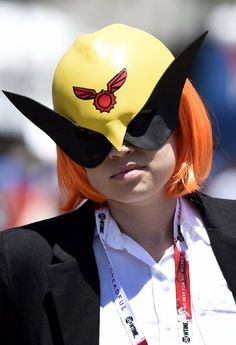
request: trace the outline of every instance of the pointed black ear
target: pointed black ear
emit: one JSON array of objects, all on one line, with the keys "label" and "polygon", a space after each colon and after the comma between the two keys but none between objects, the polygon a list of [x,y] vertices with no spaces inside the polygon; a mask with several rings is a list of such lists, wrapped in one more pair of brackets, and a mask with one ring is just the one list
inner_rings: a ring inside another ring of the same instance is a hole
[{"label": "pointed black ear", "polygon": [[72,121],[41,104],[32,99],[25,96],[2,90],[2,91],[10,101],[14,104],[17,109],[33,123],[47,134],[61,147],[67,146],[67,141],[73,140],[72,133],[78,128]]},{"label": "pointed black ear", "polygon": [[191,44],[179,55],[175,59],[169,66],[164,73],[156,85],[151,94],[148,100],[144,106],[142,110],[149,109],[156,109],[156,113],[161,116],[164,121],[171,132],[177,127],[179,110],[179,105],[182,92],[185,82],[189,74],[190,68],[193,61],[207,33],[205,32]]},{"label": "pointed black ear", "polygon": [[81,135],[79,126],[71,120],[34,100],[25,96],[6,91],[2,91],[6,96],[15,106],[19,111],[38,127],[46,133],[69,157],[77,163],[89,168],[96,166],[102,162],[110,150],[111,146],[109,142],[100,134],[97,141],[93,141]]}]

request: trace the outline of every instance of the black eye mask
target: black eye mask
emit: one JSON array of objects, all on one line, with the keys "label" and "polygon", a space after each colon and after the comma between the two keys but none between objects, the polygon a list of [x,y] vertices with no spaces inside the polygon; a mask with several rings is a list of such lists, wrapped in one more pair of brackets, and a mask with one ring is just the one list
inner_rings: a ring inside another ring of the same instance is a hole
[{"label": "black eye mask", "polygon": [[[170,65],[157,83],[145,105],[140,111],[131,121],[128,126],[124,139],[134,146],[144,149],[158,149],[164,144],[177,126],[178,122],[179,104],[183,87],[188,75],[191,64],[200,46],[206,35],[206,32],[196,40],[177,57]],[[108,139],[101,134],[81,127],[66,117],[27,97],[9,92],[3,91],[8,98],[18,109],[18,110],[52,138],[57,145],[74,161],[87,168],[93,168],[102,163],[110,151],[112,146]]]}]

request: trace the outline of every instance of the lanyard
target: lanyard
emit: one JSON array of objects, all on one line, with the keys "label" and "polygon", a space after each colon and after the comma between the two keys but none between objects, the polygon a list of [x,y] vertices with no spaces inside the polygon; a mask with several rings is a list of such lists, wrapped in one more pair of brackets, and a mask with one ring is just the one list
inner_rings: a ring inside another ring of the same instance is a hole
[{"label": "lanyard", "polygon": [[177,314],[178,328],[179,342],[187,344],[191,342],[192,332],[192,320],[191,301],[190,284],[189,263],[188,259],[186,255],[187,246],[183,236],[181,226],[182,222],[181,217],[181,203],[179,199],[177,199],[177,207],[175,217],[175,226],[177,226],[177,231],[175,231],[174,242],[174,251],[175,273],[176,300]]},{"label": "lanyard", "polygon": [[[176,300],[177,314],[177,319],[179,340],[179,344],[186,344],[190,343],[191,339],[192,314],[191,309],[190,282],[189,275],[189,264],[185,253],[187,248],[181,229],[181,204],[178,198],[175,216],[174,252],[175,272]],[[108,260],[111,286],[115,305],[118,313],[132,345],[148,345],[147,341],[130,306],[128,299],[118,277],[117,276],[110,257],[108,247],[106,243],[106,238],[109,225],[109,211],[107,205],[97,208],[95,212],[97,231],[100,239],[105,251]]]}]

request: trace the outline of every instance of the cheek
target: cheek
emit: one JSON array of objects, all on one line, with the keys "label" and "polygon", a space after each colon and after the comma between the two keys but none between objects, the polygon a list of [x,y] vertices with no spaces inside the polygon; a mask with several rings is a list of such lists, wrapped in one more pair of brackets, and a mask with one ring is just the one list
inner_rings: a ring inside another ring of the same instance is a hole
[{"label": "cheek", "polygon": [[104,168],[100,166],[92,169],[86,169],[88,179],[90,183],[94,188],[98,192],[108,199],[115,197],[118,192],[115,187],[110,185],[109,179],[108,175],[104,169]]},{"label": "cheek", "polygon": [[109,175],[105,166],[103,165],[105,164],[102,164],[98,166],[99,167],[88,169],[87,167],[86,170],[87,176],[90,183],[98,192],[106,196],[108,196],[110,187],[109,184]]},{"label": "cheek", "polygon": [[151,164],[151,168],[153,171],[154,175],[158,175],[156,176],[163,179],[167,182],[171,176],[175,168],[176,164],[176,149],[174,145],[168,145],[160,151],[156,153],[156,154]]},{"label": "cheek", "polygon": [[102,181],[100,169],[97,166],[96,168],[86,169],[87,176],[89,181],[94,188],[98,190],[99,190],[99,186],[101,185]]}]

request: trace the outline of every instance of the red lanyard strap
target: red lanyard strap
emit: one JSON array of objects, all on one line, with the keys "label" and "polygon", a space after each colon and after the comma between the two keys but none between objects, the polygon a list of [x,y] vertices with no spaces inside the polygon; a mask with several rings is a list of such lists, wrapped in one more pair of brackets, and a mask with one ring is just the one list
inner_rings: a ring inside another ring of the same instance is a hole
[{"label": "red lanyard strap", "polygon": [[179,210],[177,214],[177,235],[174,241],[174,251],[175,273],[176,299],[177,315],[177,320],[179,324],[179,333],[180,341],[187,344],[190,343],[192,335],[192,319],[191,302],[190,281],[189,264],[188,259],[186,255],[187,246],[182,233],[181,223],[181,204],[178,200],[179,206]]}]

